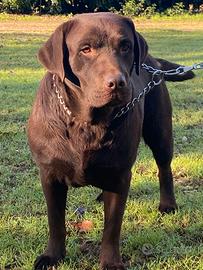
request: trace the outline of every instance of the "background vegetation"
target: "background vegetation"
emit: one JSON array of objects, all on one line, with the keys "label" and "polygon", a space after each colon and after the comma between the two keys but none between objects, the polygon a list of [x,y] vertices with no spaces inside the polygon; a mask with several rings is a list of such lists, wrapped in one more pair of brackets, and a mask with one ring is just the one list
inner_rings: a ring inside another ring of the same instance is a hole
[{"label": "background vegetation", "polygon": [[[39,82],[45,72],[37,61],[36,55],[39,48],[57,26],[67,20],[67,16],[30,16],[8,15],[0,15],[0,154],[0,270],[31,270],[34,260],[45,248],[48,233],[47,226],[46,207],[40,184],[37,168],[33,162],[28,148],[26,136],[26,124]],[[122,229],[121,240],[123,258],[129,270],[203,270],[203,264],[203,136],[203,71],[198,71],[195,80],[178,83],[168,83],[173,106],[174,140],[174,158],[172,166],[173,170],[177,200],[180,210],[173,215],[161,216],[157,210],[159,199],[159,190],[156,165],[148,148],[142,143],[140,147],[138,159],[133,169],[133,178]],[[68,197],[68,208],[66,216],[67,240],[67,255],[64,262],[57,270],[98,270],[98,252],[103,226],[103,205],[95,202],[95,198],[99,193],[99,189],[89,187],[80,189],[70,189]],[[139,18],[135,20],[136,27],[144,36],[149,44],[150,51],[152,55],[187,65],[203,61],[203,15],[196,15],[192,18],[186,14],[181,17],[155,17],[151,19]],[[77,232],[71,225],[70,221],[78,221],[75,211],[79,206],[86,209],[84,219],[93,221],[93,228],[89,233],[83,234]]]},{"label": "background vegetation", "polygon": [[170,16],[177,13],[178,14],[186,12],[193,13],[201,12],[203,8],[201,8],[202,0],[178,0],[180,1],[171,0],[167,1],[163,0],[0,0],[0,11],[3,12],[13,13],[28,14],[32,13],[43,14],[73,14],[86,12],[103,11],[113,10],[117,12],[123,13],[126,15],[136,16],[137,15],[153,15],[155,12],[164,13]]}]

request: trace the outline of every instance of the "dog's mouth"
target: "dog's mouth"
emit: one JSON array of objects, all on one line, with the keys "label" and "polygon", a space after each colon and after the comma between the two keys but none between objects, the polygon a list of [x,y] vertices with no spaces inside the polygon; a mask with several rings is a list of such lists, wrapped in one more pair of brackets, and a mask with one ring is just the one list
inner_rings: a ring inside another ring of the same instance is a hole
[{"label": "dog's mouth", "polygon": [[132,95],[131,91],[128,90],[130,89],[128,89],[121,91],[107,92],[103,92],[97,93],[91,96],[91,97],[89,100],[92,106],[98,108],[106,105],[113,106],[121,106],[127,103],[131,100]]}]

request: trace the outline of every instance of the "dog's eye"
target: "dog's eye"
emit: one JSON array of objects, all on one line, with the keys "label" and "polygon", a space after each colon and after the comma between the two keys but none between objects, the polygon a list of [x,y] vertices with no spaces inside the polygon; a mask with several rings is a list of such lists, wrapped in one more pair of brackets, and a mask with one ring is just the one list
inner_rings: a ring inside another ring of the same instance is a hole
[{"label": "dog's eye", "polygon": [[127,53],[130,49],[130,44],[129,43],[125,43],[121,45],[120,48],[121,53]]},{"label": "dog's eye", "polygon": [[91,52],[92,50],[90,46],[88,45],[84,46],[81,50],[81,51],[83,54],[87,54]]}]

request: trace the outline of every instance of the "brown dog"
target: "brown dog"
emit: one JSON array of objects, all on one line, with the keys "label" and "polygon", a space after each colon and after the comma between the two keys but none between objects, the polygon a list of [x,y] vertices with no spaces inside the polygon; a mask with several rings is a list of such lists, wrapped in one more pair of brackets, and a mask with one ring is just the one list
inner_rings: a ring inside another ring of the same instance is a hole
[{"label": "brown dog", "polygon": [[[51,37],[39,51],[39,60],[48,70],[40,85],[29,121],[28,128],[29,145],[40,171],[42,185],[48,208],[49,236],[48,246],[45,251],[35,262],[34,270],[46,269],[50,266],[55,265],[65,256],[65,210],[67,190],[69,185],[79,187],[87,185],[91,185],[101,188],[103,192],[105,218],[100,257],[100,269],[125,269],[120,257],[119,244],[120,230],[131,177],[131,168],[134,163],[141,135],[152,150],[159,171],[160,191],[160,200],[159,211],[164,212],[171,212],[177,208],[174,194],[172,176],[170,165],[172,157],[173,147],[171,115],[171,105],[167,89],[164,82],[154,88],[146,97],[141,99],[134,107],[120,117],[113,119],[120,109],[138,95],[151,79],[151,74],[141,68],[142,62],[158,68],[168,66],[172,68],[173,64],[162,60],[158,61],[148,54],[148,46],[142,36],[135,31],[133,23],[130,19],[110,13],[98,13],[94,14],[79,15],[58,27]],[[181,79],[187,79],[184,75]]]}]

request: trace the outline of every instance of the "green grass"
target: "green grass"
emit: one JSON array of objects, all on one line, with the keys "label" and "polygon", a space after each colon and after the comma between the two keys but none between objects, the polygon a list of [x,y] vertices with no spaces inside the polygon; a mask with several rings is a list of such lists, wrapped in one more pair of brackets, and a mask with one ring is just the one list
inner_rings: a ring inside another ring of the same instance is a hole
[{"label": "green grass", "polygon": [[[129,269],[170,270],[203,270],[203,138],[203,71],[198,71],[195,80],[178,83],[168,83],[173,105],[174,135],[175,142],[174,151],[173,170],[179,211],[172,215],[161,216],[157,210],[159,199],[159,191],[156,166],[149,149],[142,143],[139,149],[139,155],[133,170],[133,179],[123,223],[121,238],[122,242],[122,254],[129,264]],[[0,24],[0,161],[0,269],[31,270],[34,259],[44,250],[47,239],[47,223],[45,203],[41,188],[37,169],[31,158],[26,139],[26,123],[39,82],[45,72],[38,63],[36,57],[37,50],[47,38],[53,28],[65,19],[66,17],[48,18],[25,17],[27,21],[21,17],[0,15],[1,22],[6,24]],[[100,190],[89,187],[81,189],[71,189],[69,193],[67,218],[67,255],[64,263],[58,268],[59,270],[98,269],[98,259],[97,255],[103,227],[103,207],[94,201]],[[150,51],[153,55],[165,58],[186,65],[203,61],[203,30],[181,28],[180,19],[175,20],[173,24],[177,23],[177,27],[160,28],[161,18],[157,22],[154,18],[149,30],[144,23],[138,22],[138,27],[149,43]],[[94,229],[87,234],[80,235],[69,227],[68,220],[75,220],[74,210],[79,206],[84,206],[87,210],[84,217],[93,221]],[[81,252],[81,247],[88,240],[96,249],[87,248],[86,252]],[[40,26],[43,20],[50,21],[50,28]],[[144,245],[148,245],[150,255],[145,255],[142,250]],[[21,31],[21,27],[28,22],[27,31]],[[34,21],[35,29],[32,25],[28,23]],[[186,23],[187,19],[183,19],[182,24]]]}]

